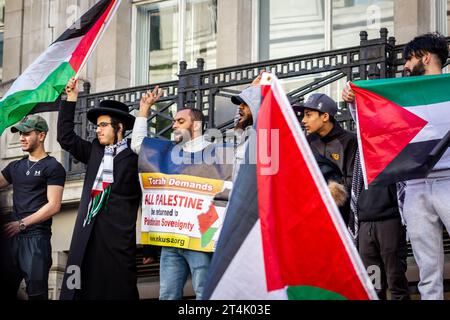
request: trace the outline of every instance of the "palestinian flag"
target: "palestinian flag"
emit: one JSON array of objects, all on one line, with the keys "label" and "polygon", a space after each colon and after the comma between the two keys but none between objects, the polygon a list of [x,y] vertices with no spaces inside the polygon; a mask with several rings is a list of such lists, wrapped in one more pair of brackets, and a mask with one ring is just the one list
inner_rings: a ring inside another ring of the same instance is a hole
[{"label": "palestinian flag", "polygon": [[7,127],[18,122],[39,104],[50,104],[50,109],[57,110],[56,104],[52,105],[59,97],[71,77],[77,75],[94,49],[119,5],[121,0],[101,0],[88,11],[43,52],[15,81],[0,102],[0,136]]},{"label": "palestinian flag", "polygon": [[296,117],[280,84],[273,75],[265,73],[262,80],[263,102],[256,120],[258,157],[256,165],[248,164],[241,166],[235,183],[221,235],[211,266],[204,299],[304,299],[309,300],[376,299],[376,294],[325,182]]},{"label": "palestinian flag", "polygon": [[[365,185],[386,185],[396,182],[426,177],[442,156],[447,149],[450,138],[450,75],[436,75],[432,76],[424,76],[377,80],[357,81],[350,85],[356,96],[356,105],[360,153],[362,160]],[[441,159],[450,163],[450,152]]]}]

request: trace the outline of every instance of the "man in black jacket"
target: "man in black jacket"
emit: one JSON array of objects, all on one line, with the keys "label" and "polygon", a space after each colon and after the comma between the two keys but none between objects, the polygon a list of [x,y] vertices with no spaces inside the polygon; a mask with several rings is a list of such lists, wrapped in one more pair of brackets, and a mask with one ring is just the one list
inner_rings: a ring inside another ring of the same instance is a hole
[{"label": "man in black jacket", "polygon": [[[315,93],[310,95],[300,110],[304,113],[302,122],[308,134],[307,139],[313,152],[325,158],[338,167],[343,178],[341,182],[344,186],[348,194],[350,193],[355,154],[357,149],[357,140],[355,134],[343,129],[334,118],[338,110],[336,102],[325,94]],[[344,201],[345,203],[340,208],[344,221],[348,223],[349,207],[349,201]]]},{"label": "man in black jacket", "polygon": [[97,126],[97,138],[91,142],[84,140],[74,133],[74,114],[78,92],[76,80],[72,78],[66,87],[67,101],[62,101],[59,113],[57,139],[63,149],[69,152],[78,160],[87,165],[81,200],[73,234],[66,270],[63,281],[60,299],[82,299],[87,300],[110,299],[138,299],[136,263],[136,225],[137,213],[141,198],[141,192],[138,176],[138,157],[129,147],[130,141],[124,138],[125,131],[132,128],[135,118],[128,113],[128,106],[117,101],[107,100],[101,102],[99,106],[88,111],[87,118]]}]

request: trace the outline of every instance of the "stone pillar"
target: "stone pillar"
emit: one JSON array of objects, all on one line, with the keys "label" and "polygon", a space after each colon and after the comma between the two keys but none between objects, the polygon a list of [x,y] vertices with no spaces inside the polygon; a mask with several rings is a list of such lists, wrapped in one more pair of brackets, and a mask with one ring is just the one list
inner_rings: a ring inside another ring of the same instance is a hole
[{"label": "stone pillar", "polygon": [[396,0],[394,8],[394,20],[395,36],[398,44],[406,43],[416,36],[424,33],[431,32],[434,26],[432,26],[431,11],[435,8],[431,8],[431,4],[429,0]]},{"label": "stone pillar", "polygon": [[448,0],[447,3],[447,36],[449,36],[450,34],[450,0]]},{"label": "stone pillar", "polygon": [[217,66],[222,67],[248,63],[251,62],[252,44],[252,19],[258,19],[258,17],[252,17],[252,1],[232,0],[218,0],[218,19],[217,50],[218,54],[217,59]]},{"label": "stone pillar", "polygon": [[24,11],[23,13],[24,3],[20,0],[7,0],[5,3],[5,16],[4,39],[3,73],[3,82],[6,82],[15,78],[20,74],[21,65],[22,41],[23,17]]},{"label": "stone pillar", "polygon": [[122,1],[122,2],[96,50],[92,58],[93,62],[93,75],[95,79],[90,78],[90,71],[88,71],[88,79],[92,85],[91,92],[100,92],[129,87],[131,74],[131,39],[134,35],[131,34],[132,5],[130,1]]}]

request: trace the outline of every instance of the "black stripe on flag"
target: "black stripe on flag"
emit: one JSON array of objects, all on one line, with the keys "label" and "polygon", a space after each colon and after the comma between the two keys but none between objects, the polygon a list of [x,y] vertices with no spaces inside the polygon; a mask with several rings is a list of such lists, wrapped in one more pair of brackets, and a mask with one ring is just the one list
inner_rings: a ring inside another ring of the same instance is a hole
[{"label": "black stripe on flag", "polygon": [[59,111],[59,107],[61,99],[61,95],[53,102],[41,103],[37,103],[36,106],[27,114],[35,114],[44,112],[48,112]]},{"label": "black stripe on flag", "polygon": [[203,296],[203,299],[210,299],[217,285],[247,236],[259,218],[258,211],[258,199],[256,175],[256,165],[252,164],[245,164],[240,166],[239,172],[236,180],[234,184],[225,219],[214,255],[210,266],[208,278]]},{"label": "black stripe on flag", "polygon": [[447,149],[450,138],[450,134],[447,134],[446,138],[442,139],[426,141],[408,144],[398,155],[374,180],[370,185],[388,185],[396,182],[416,179],[425,178],[442,156]]},{"label": "black stripe on flag", "polygon": [[80,37],[86,34],[91,28],[99,19],[108,7],[110,3],[117,0],[101,0],[90,9],[81,17],[58,38],[54,43],[74,38]]}]

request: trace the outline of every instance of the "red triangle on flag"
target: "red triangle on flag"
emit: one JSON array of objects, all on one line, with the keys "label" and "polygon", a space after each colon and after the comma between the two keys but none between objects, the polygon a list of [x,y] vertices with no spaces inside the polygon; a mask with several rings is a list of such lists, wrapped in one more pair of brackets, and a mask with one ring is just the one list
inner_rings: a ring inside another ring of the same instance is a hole
[{"label": "red triangle on flag", "polygon": [[399,154],[411,141],[427,124],[428,122],[395,103],[373,92],[363,89],[351,84],[351,88],[355,93],[357,109],[359,138],[361,143],[367,180],[367,185],[370,185],[378,176]]}]

